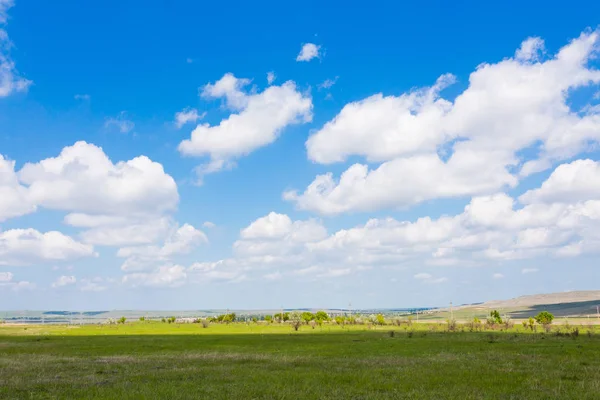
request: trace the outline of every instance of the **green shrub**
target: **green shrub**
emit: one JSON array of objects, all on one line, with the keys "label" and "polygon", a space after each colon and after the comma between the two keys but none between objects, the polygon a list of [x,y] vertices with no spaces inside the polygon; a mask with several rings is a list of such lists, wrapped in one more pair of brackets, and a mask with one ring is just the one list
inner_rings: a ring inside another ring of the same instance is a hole
[{"label": "green shrub", "polygon": [[315,314],[315,319],[318,323],[320,321],[322,322],[331,320],[328,314],[324,311],[320,310]]},{"label": "green shrub", "polygon": [[492,320],[494,324],[502,324],[503,322],[502,317],[501,319],[500,313],[496,310],[494,310],[490,312],[490,319]]},{"label": "green shrub", "polygon": [[535,321],[539,324],[545,326],[552,324],[552,322],[554,318],[553,314],[550,313],[546,311],[542,311],[535,317]]}]

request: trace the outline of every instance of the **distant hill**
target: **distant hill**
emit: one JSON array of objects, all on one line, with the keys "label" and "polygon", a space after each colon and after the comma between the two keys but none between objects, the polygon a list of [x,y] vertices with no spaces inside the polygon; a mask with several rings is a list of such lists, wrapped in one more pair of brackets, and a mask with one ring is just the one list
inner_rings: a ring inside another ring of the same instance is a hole
[{"label": "distant hill", "polygon": [[556,293],[521,296],[510,300],[496,300],[485,302],[480,306],[489,307],[503,308],[524,307],[529,307],[543,305],[554,305],[571,303],[592,302],[600,302],[600,290],[597,291],[577,291]]},{"label": "distant hill", "polygon": [[[544,294],[528,295],[506,300],[495,300],[477,304],[462,305],[454,308],[453,313],[454,317],[460,319],[470,319],[474,317],[486,317],[490,310],[496,309],[513,318],[519,319],[526,318],[537,315],[540,311],[548,311],[552,313],[557,317],[580,317],[597,316],[597,307],[600,306],[600,290],[596,291],[576,291]],[[430,318],[448,318],[450,313],[448,308],[445,308],[430,314]]]}]

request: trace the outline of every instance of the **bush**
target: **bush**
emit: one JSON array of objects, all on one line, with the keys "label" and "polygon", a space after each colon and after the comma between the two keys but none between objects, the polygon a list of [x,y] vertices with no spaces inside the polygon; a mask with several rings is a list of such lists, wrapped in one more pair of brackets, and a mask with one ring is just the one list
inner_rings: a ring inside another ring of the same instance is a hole
[{"label": "bush", "polygon": [[494,324],[502,324],[503,322],[502,317],[501,319],[500,313],[496,310],[494,310],[490,312],[490,318],[489,318],[493,323]]},{"label": "bush", "polygon": [[527,322],[528,325],[531,331],[534,331],[535,323],[535,322],[534,318],[530,317],[529,318]]},{"label": "bush", "polygon": [[208,318],[207,320],[206,318],[201,320],[202,326],[204,328],[208,328],[210,323],[209,324]]},{"label": "bush", "polygon": [[142,322],[146,321],[146,318],[142,316],[142,317],[139,318],[139,321]]},{"label": "bush", "polygon": [[320,310],[315,314],[315,320],[323,322],[324,321],[329,321],[330,319],[329,315],[324,311]]},{"label": "bush", "polygon": [[123,315],[121,318],[117,320],[117,323],[121,324],[125,324],[126,320],[126,319]]},{"label": "bush", "polygon": [[546,311],[542,311],[535,317],[535,321],[539,324],[544,326],[547,330],[547,326],[551,325],[554,318],[553,314],[550,313]]},{"label": "bush", "polygon": [[302,320],[307,324],[311,321],[315,319],[315,315],[312,313],[307,311],[302,313]]}]

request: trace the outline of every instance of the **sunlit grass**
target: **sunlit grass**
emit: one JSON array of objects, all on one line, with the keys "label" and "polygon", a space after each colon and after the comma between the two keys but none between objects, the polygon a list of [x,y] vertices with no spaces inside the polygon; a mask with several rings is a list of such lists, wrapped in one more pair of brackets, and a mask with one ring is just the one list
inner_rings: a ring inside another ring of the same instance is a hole
[{"label": "sunlit grass", "polygon": [[395,398],[433,399],[479,399],[484,398],[513,399],[600,399],[600,337],[587,333],[588,327],[580,327],[580,336],[526,331],[521,327],[491,332],[443,332],[444,325],[414,324],[409,327],[325,326],[314,328],[303,326],[298,333],[285,324],[211,324],[207,329],[198,324],[167,324],[156,321],[121,325],[83,326],[0,326],[0,398],[101,398],[106,399],[179,398],[244,399],[250,398],[285,399],[311,398],[368,399]]}]

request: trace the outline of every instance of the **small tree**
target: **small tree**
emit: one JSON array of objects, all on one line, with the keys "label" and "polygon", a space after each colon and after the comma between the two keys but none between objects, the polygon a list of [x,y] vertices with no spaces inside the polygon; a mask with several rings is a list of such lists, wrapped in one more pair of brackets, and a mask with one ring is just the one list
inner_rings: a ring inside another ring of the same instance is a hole
[{"label": "small tree", "polygon": [[379,325],[385,325],[385,319],[383,315],[384,314],[377,314],[376,317],[376,323]]},{"label": "small tree", "polygon": [[117,322],[120,324],[125,324],[126,320],[126,319],[123,315]]},{"label": "small tree", "polygon": [[322,321],[320,322],[327,321],[330,319],[330,318],[328,314],[324,311],[320,310],[315,315],[315,319],[317,322]]},{"label": "small tree", "polygon": [[311,321],[315,319],[315,315],[312,313],[307,311],[302,313],[302,320],[307,324]]},{"label": "small tree", "polygon": [[142,316],[142,317],[139,318],[140,323],[141,322],[143,322],[147,319],[146,318]]},{"label": "small tree", "polygon": [[265,315],[264,320],[268,323],[270,324],[273,320],[273,317],[270,315]]},{"label": "small tree", "polygon": [[[298,331],[303,322],[302,315],[299,311],[295,311],[291,313],[290,313],[288,317],[289,320],[291,324],[295,331]],[[285,315],[284,318],[285,320]]]},{"label": "small tree", "polygon": [[553,314],[550,313],[546,311],[542,311],[535,317],[535,321],[539,324],[543,326],[548,331],[552,322],[554,318]]},{"label": "small tree", "polygon": [[490,320],[491,320],[493,324],[502,324],[503,322],[503,321],[500,314],[497,310],[494,310],[490,312]]},{"label": "small tree", "polygon": [[529,318],[527,322],[529,327],[531,331],[533,331],[535,326],[535,322],[534,318],[530,317]]}]

